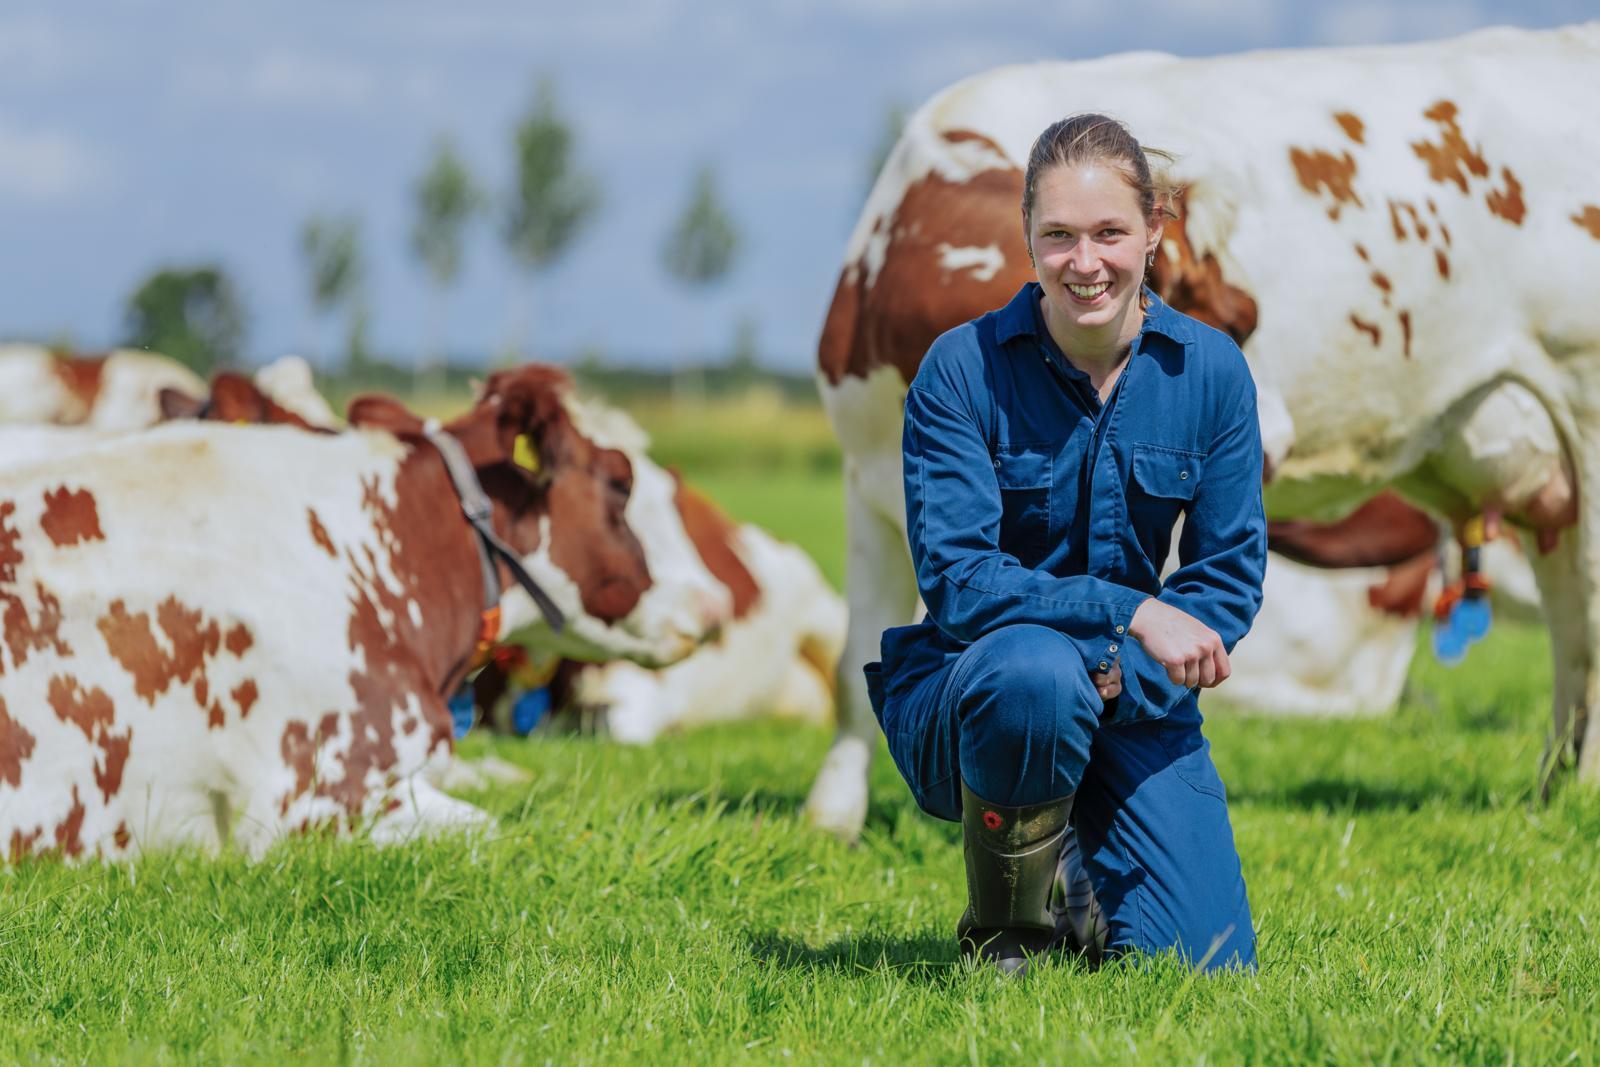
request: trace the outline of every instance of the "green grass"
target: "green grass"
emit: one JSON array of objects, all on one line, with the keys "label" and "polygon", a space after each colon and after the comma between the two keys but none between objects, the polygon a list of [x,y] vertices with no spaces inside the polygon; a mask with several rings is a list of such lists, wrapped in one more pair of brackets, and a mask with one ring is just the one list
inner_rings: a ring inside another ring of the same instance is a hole
[{"label": "green grass", "polygon": [[958,967],[950,932],[963,897],[957,828],[920,816],[885,758],[875,769],[869,827],[855,849],[806,831],[797,810],[828,737],[816,729],[760,723],[675,737],[644,751],[579,739],[470,742],[530,768],[533,784],[474,796],[498,817],[492,834],[379,850],[360,842],[288,841],[261,863],[168,853],[110,869],[31,862],[0,875],[0,1061],[269,1062],[300,1054],[322,1062],[1128,1062],[1562,1062],[1590,1062],[1599,1046],[1600,801],[1567,789],[1547,808],[1529,805],[1548,682],[1541,634],[1504,626],[1455,673],[1420,662],[1405,707],[1394,719],[1353,722],[1276,721],[1217,712],[1208,727],[1226,781],[1260,934],[1260,974],[1195,980],[1167,964],[1090,972],[1062,963],[1015,984]]},{"label": "green grass", "polygon": [[[1600,797],[1568,788],[1543,807],[1531,803],[1550,684],[1547,644],[1538,630],[1502,625],[1454,671],[1418,657],[1402,710],[1392,718],[1351,721],[1269,720],[1208,705],[1208,732],[1226,782],[1260,936],[1260,973],[1196,979],[1163,961],[1091,972],[1064,961],[1014,983],[958,966],[951,932],[964,898],[958,828],[919,815],[886,757],[875,766],[867,831],[856,848],[808,832],[798,810],[829,736],[818,729],[768,723],[719,728],[633,750],[590,739],[468,740],[468,755],[491,751],[532,771],[532,784],[471,795],[497,818],[491,833],[387,849],[317,838],[285,841],[262,863],[169,852],[111,868],[32,862],[0,871],[0,1062],[101,1063],[841,1063],[1588,1063],[1600,1049]],[[762,520],[816,552],[837,581],[842,550],[837,476],[788,460],[769,468],[738,457],[704,462],[689,474],[738,515]]]}]

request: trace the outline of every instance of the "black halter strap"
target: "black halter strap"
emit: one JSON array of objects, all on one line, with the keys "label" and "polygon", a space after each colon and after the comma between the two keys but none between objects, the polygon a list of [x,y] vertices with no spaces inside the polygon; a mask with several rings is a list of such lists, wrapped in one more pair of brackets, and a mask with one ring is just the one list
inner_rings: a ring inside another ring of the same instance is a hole
[{"label": "black halter strap", "polygon": [[566,624],[563,612],[525,569],[517,553],[497,536],[491,525],[492,507],[461,444],[449,433],[435,429],[424,429],[425,435],[441,456],[459,499],[463,514],[476,533],[484,593],[484,616],[487,621],[492,616],[498,630],[498,611],[502,588],[496,560],[503,560],[517,582],[530,596],[553,631],[560,632]]}]

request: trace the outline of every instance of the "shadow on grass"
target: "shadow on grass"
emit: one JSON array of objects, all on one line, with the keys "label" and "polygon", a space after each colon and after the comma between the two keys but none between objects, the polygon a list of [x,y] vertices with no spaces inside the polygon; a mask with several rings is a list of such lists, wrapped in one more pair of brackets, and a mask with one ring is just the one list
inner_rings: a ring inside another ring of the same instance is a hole
[{"label": "shadow on grass", "polygon": [[750,935],[749,950],[754,959],[792,970],[846,976],[866,976],[891,971],[903,978],[932,984],[946,982],[958,968],[958,956],[953,930],[947,935],[929,933],[899,938],[871,935],[834,942],[822,947],[813,947],[798,939],[771,932]]},{"label": "shadow on grass", "polygon": [[1405,785],[1373,784],[1337,778],[1319,778],[1305,781],[1283,789],[1254,790],[1247,786],[1229,788],[1229,803],[1245,803],[1328,812],[1411,812],[1436,804],[1471,811],[1486,811],[1529,802],[1532,791],[1502,794],[1473,783],[1444,783],[1428,781]]},{"label": "shadow on grass", "polygon": [[[804,819],[805,795],[757,789],[737,794],[671,789],[655,793],[655,799],[666,806],[680,805],[686,811],[705,811],[716,805],[723,805],[723,816],[747,813],[776,817]],[[869,802],[865,827],[891,832],[909,805],[909,796],[906,803]]]}]

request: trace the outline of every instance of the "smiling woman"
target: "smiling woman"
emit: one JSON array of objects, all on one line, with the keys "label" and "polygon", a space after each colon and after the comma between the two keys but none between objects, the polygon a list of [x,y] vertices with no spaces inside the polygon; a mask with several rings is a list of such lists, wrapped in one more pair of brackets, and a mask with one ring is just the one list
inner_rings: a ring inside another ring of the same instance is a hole
[{"label": "smiling woman", "polygon": [[[1162,229],[1166,200],[1136,139],[1116,121],[1090,113],[1051,124],[1033,145],[1021,195],[1024,231],[1036,275],[1007,305],[940,336],[921,363],[904,405],[903,467],[908,538],[927,620],[883,633],[881,663],[868,665],[869,690],[892,756],[925,812],[963,824],[969,904],[957,928],[963,951],[1014,973],[1033,955],[1061,945],[1092,957],[1172,949],[1198,967],[1253,967],[1254,934],[1222,785],[1201,732],[1196,693],[1229,677],[1229,652],[1248,629],[1261,600],[1266,538],[1260,491],[1262,460],[1254,387],[1238,347],[1226,336],[1164,305],[1143,283]],[[1177,571],[1163,584],[1158,573],[1180,513],[1186,518]]]}]

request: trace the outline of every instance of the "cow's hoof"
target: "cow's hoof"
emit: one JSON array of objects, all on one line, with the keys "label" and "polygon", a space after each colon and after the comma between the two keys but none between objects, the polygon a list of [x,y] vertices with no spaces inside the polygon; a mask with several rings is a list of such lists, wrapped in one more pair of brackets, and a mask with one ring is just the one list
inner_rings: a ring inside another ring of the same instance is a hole
[{"label": "cow's hoof", "polygon": [[841,738],[836,741],[826,758],[806,802],[806,819],[811,826],[831,833],[853,843],[860,835],[867,813],[867,776],[870,768],[871,748],[858,738]]}]

